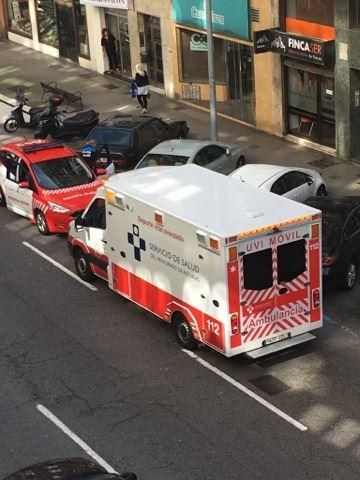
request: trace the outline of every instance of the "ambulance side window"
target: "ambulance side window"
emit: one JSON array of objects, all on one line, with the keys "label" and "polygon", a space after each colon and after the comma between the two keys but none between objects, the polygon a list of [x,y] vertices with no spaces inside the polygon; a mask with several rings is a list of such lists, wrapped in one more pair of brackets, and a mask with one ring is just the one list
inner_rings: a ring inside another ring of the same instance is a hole
[{"label": "ambulance side window", "polygon": [[272,249],[266,249],[261,251],[245,255],[243,259],[244,288],[247,290],[255,290],[259,291],[273,287],[272,258]]},{"label": "ambulance side window", "polygon": [[92,204],[85,216],[86,226],[90,228],[96,228],[104,230],[106,229],[106,219],[105,200],[98,197]]},{"label": "ambulance side window", "polygon": [[298,241],[282,245],[277,248],[278,266],[278,283],[289,282],[297,277],[303,273],[306,269],[306,249],[305,240],[303,239]]}]

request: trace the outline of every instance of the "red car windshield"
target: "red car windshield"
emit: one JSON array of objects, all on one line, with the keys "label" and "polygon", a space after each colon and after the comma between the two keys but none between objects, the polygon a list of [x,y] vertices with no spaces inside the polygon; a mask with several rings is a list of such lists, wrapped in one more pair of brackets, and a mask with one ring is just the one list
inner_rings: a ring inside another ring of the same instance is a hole
[{"label": "red car windshield", "polygon": [[77,157],[67,157],[48,160],[32,164],[33,171],[38,183],[43,189],[54,190],[72,187],[87,184],[93,182],[95,178],[93,174],[83,162]]}]

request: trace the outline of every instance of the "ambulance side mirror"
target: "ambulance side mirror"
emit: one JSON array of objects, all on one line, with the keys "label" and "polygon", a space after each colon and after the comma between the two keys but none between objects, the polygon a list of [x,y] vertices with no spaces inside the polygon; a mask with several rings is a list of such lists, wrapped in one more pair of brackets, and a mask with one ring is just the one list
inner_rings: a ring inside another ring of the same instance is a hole
[{"label": "ambulance side mirror", "polygon": [[84,229],[83,228],[87,226],[86,224],[88,223],[84,217],[83,218],[82,213],[80,213],[75,219],[75,229],[76,231],[80,231]]}]

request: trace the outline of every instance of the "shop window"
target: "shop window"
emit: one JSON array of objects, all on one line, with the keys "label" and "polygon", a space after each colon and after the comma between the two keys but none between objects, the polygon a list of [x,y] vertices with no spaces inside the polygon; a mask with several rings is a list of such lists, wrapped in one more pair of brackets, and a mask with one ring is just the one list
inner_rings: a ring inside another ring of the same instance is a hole
[{"label": "shop window", "polygon": [[350,28],[360,28],[360,0],[352,0],[350,3]]},{"label": "shop window", "polygon": [[[180,41],[182,68],[182,80],[188,82],[208,83],[208,49],[206,41],[206,35],[192,31],[180,30]],[[224,41],[214,37],[214,54],[215,72],[216,82],[225,83],[225,62]]]},{"label": "shop window", "polygon": [[28,36],[32,36],[32,31],[30,19],[29,8],[29,0],[7,0],[8,9],[9,27],[12,31]]},{"label": "shop window", "polygon": [[77,31],[78,42],[79,54],[81,56],[89,57],[90,55],[89,49],[88,34],[86,14],[86,9],[85,5],[80,4],[80,0],[75,0],[74,2],[75,12]]},{"label": "shop window", "polygon": [[334,0],[287,0],[286,5],[286,16],[300,20],[330,26],[334,26]]},{"label": "shop window", "polygon": [[311,113],[317,113],[317,79],[315,74],[298,69],[292,68],[288,68],[288,106],[296,108]]},{"label": "shop window", "polygon": [[55,13],[54,0],[36,0],[36,9],[38,30],[39,40],[41,42],[58,48],[58,34],[56,18]]}]

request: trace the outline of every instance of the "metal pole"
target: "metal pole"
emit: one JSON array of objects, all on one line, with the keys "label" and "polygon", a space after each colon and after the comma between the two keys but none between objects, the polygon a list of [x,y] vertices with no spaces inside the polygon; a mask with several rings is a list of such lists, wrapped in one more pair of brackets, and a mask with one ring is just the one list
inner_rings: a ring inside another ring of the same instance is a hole
[{"label": "metal pole", "polygon": [[214,67],[214,59],[213,38],[212,17],[212,13],[211,0],[205,0],[206,4],[206,17],[207,33],[208,55],[208,63],[209,85],[210,109],[211,133],[211,141],[217,141],[218,137],[217,126],[216,96],[216,87]]}]

